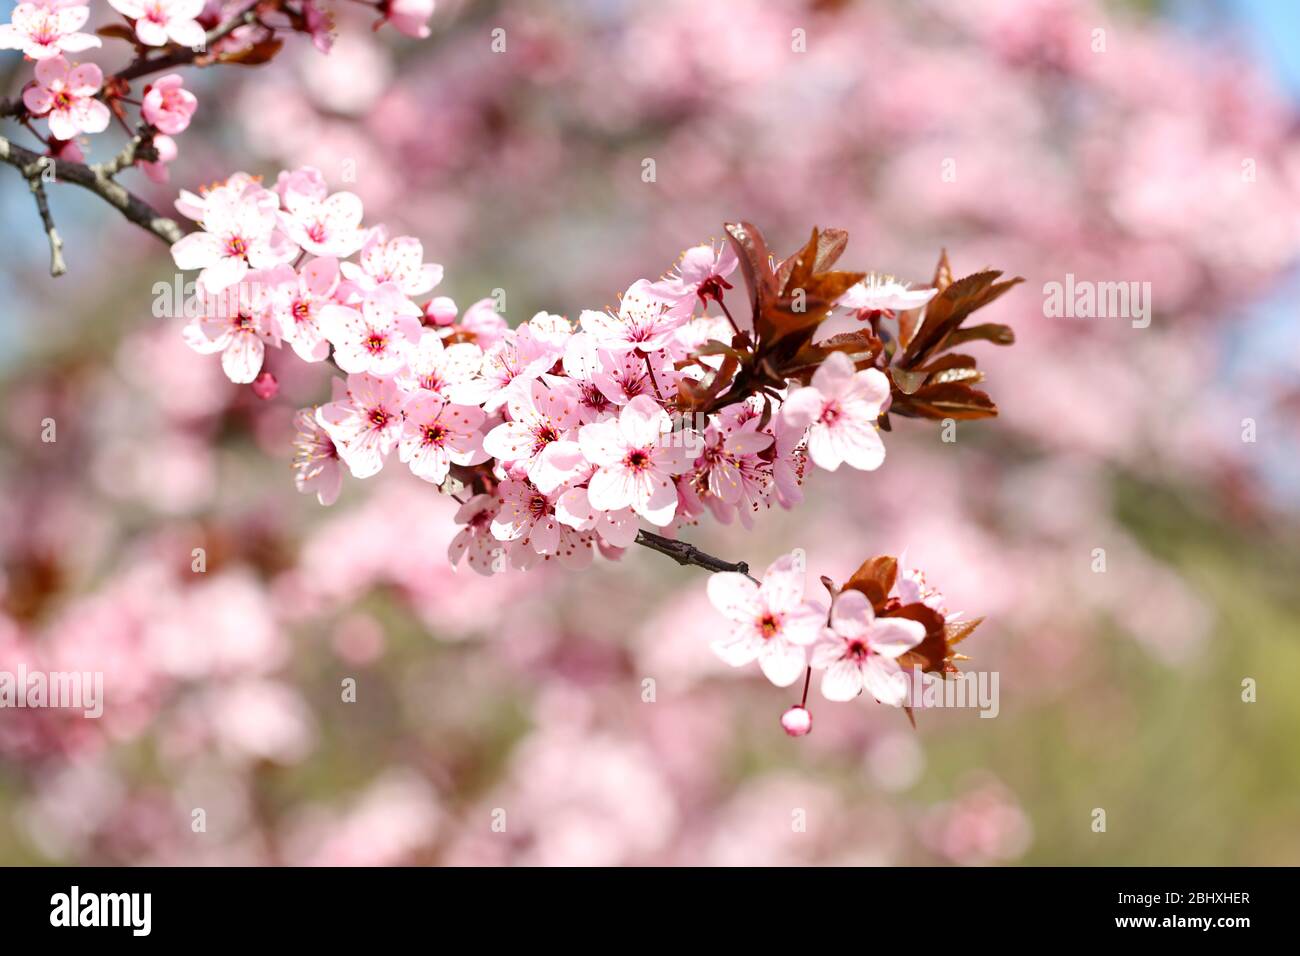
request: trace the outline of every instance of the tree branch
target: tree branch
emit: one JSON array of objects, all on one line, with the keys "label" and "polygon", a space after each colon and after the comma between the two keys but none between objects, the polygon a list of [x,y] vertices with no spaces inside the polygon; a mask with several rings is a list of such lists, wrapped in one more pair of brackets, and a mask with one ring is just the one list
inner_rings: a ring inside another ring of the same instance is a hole
[{"label": "tree branch", "polygon": [[668,538],[652,532],[640,530],[634,542],[669,557],[679,564],[685,566],[697,566],[714,573],[721,572],[733,572],[743,574],[755,583],[759,583],[749,572],[749,565],[745,562],[729,562],[706,553],[686,541]]},{"label": "tree branch", "polygon": [[49,208],[43,182],[39,172],[29,178],[29,185],[34,197],[49,242],[51,257],[50,274],[54,277],[60,276],[68,270],[62,254],[62,240],[58,233]]},{"label": "tree branch", "polygon": [[0,161],[16,168],[30,181],[33,176],[39,177],[48,165],[55,170],[56,181],[67,181],[93,193],[115,208],[128,220],[170,245],[181,239],[185,232],[175,220],[161,215],[148,204],[112,179],[113,163],[93,165],[50,159],[0,137]]},{"label": "tree branch", "polygon": [[254,2],[206,34],[203,48],[197,49],[182,48],[161,56],[150,59],[138,59],[114,75],[114,78],[127,81],[167,69],[193,64],[201,57],[207,55],[213,45],[242,26],[254,24],[257,20]]}]

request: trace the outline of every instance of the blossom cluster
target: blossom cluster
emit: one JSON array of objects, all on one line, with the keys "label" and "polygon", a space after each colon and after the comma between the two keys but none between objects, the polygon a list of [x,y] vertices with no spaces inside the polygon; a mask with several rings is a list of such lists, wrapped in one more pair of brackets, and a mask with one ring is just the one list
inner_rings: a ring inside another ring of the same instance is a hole
[{"label": "blossom cluster", "polygon": [[[805,383],[718,403],[716,410],[683,410],[682,396],[716,374],[725,359],[704,346],[729,338],[729,311],[716,315],[739,261],[730,246],[689,248],[666,278],[632,282],[612,310],[582,310],[576,321],[543,311],[512,329],[489,298],[460,311],[453,299],[434,295],[443,267],[426,261],[420,240],[362,226],[362,202],[350,192],[331,193],[319,171],[306,167],[281,173],[272,189],[242,173],[200,194],[183,192],[176,208],[203,226],[172,247],[179,268],[200,270],[185,339],[197,351],[219,354],[232,382],[268,384],[261,371],[266,347],[288,346],[306,363],[329,361],[341,372],[332,401],[298,413],[297,483],[327,504],[337,499],[344,473],[368,479],[394,460],[448,493],[466,492],[451,556],[484,574],[550,561],[582,567],[599,551],[614,557],[644,529],[670,533],[709,514],[722,522],[748,522],[760,507],[797,504],[804,466],[878,468],[885,454],[876,423],[890,403],[890,383],[878,367],[858,369],[847,353],[831,352]],[[850,288],[848,311],[884,307],[875,283]]]},{"label": "blossom cluster", "polygon": [[[131,43],[138,55],[128,69],[107,78],[97,64],[76,62],[68,57],[103,46],[101,36],[83,31],[90,16],[90,6],[77,0],[29,0],[14,7],[9,24],[0,24],[0,50],[18,50],[35,63],[34,78],[23,90],[18,116],[43,141],[48,156],[72,162],[86,162],[81,136],[105,132],[114,115],[129,129],[126,106],[133,103],[139,109],[138,141],[129,161],[157,183],[169,180],[167,165],[179,155],[174,137],[188,127],[199,102],[180,74],[171,72],[145,83],[138,100],[130,99],[130,80],[154,71],[154,64],[233,62],[254,65],[268,61],[281,48],[276,33],[294,31],[307,34],[320,52],[330,51],[334,34],[333,18],[312,0],[274,0],[270,2],[215,5],[199,0],[109,0],[110,5],[128,24],[101,28],[99,34]],[[399,32],[418,38],[428,37],[434,0],[386,0],[376,6],[381,18],[375,24],[391,23]],[[30,123],[40,118],[47,121],[48,135],[42,135]],[[174,57],[147,55],[153,49],[168,49]]]},{"label": "blossom cluster", "polygon": [[[841,588],[823,578],[831,599],[829,606],[806,596],[804,558],[798,550],[780,558],[767,569],[761,582],[739,572],[720,572],[709,579],[708,594],[713,606],[732,623],[730,633],[712,643],[714,653],[734,668],[757,662],[762,673],[777,687],[786,687],[813,670],[821,671],[820,693],[829,701],[849,701],[865,691],[878,702],[898,708],[910,703],[908,668],[945,674],[956,670],[954,661],[962,658],[951,650],[977,627],[981,620],[963,621],[961,614],[948,611],[943,593],[930,586],[919,569],[900,569],[895,558],[884,556],[868,560]],[[792,736],[802,736],[812,728],[805,700],[785,713],[781,723]]]}]

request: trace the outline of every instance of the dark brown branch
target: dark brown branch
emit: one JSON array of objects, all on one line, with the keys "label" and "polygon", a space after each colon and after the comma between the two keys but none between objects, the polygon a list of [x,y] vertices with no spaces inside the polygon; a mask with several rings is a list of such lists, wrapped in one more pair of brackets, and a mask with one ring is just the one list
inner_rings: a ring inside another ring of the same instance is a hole
[{"label": "dark brown branch", "polygon": [[706,553],[688,542],[665,537],[655,533],[642,530],[638,532],[635,543],[670,557],[680,565],[699,567],[714,573],[721,572],[732,572],[739,573],[758,583],[750,573],[747,562],[729,562]]}]

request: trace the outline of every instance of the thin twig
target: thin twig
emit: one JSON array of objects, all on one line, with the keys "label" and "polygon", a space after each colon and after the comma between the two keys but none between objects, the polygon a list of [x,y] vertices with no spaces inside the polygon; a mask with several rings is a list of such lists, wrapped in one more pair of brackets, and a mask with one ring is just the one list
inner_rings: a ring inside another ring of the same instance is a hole
[{"label": "thin twig", "polygon": [[141,148],[146,141],[152,139],[153,130],[148,124],[142,123],[135,134],[131,137],[120,152],[110,161],[92,166],[104,176],[110,178],[114,177],[118,172],[135,164],[138,158],[149,158],[140,156]]},{"label": "thin twig", "polygon": [[52,160],[0,137],[0,161],[19,169],[29,181],[33,173],[38,174],[45,164],[53,164],[57,180],[72,183],[97,195],[119,211],[125,218],[149,232],[170,246],[184,236],[184,231],[175,220],[161,215],[148,204],[115,181],[105,171],[108,164],[94,166],[62,160]]},{"label": "thin twig", "polygon": [[40,172],[29,178],[29,185],[34,197],[49,242],[51,261],[50,270],[51,276],[57,277],[66,273],[67,267],[62,254],[62,240],[58,232],[48,205],[48,201]]},{"label": "thin twig", "polygon": [[699,567],[712,572],[733,572],[743,574],[752,581],[759,583],[750,573],[747,562],[729,562],[711,555],[684,541],[668,538],[652,532],[640,530],[634,542],[669,557],[681,565]]}]

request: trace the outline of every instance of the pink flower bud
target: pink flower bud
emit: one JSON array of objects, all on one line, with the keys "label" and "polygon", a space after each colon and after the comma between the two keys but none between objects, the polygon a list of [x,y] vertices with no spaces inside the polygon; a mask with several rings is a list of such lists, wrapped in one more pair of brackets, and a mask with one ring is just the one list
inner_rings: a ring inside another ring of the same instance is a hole
[{"label": "pink flower bud", "polygon": [[251,384],[251,388],[256,396],[263,400],[269,400],[275,397],[278,393],[279,386],[276,377],[270,371],[262,371]]},{"label": "pink flower bud", "polygon": [[796,705],[784,712],[781,718],[781,724],[786,733],[792,737],[798,737],[808,734],[812,727],[812,717],[810,712],[802,706]]},{"label": "pink flower bud", "polygon": [[458,309],[453,299],[446,296],[437,296],[425,305],[424,311],[427,318],[433,325],[449,325],[453,323],[458,314]]}]

